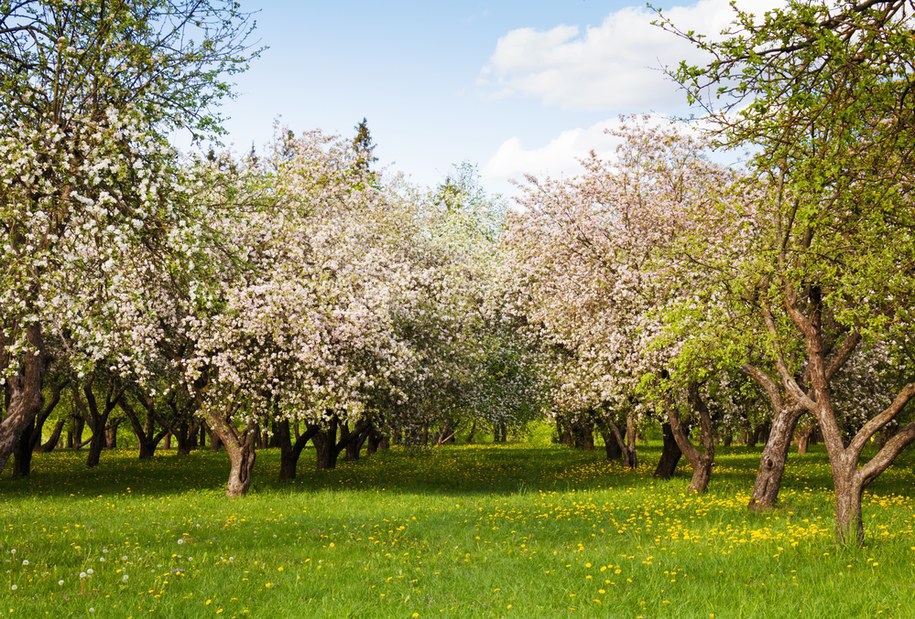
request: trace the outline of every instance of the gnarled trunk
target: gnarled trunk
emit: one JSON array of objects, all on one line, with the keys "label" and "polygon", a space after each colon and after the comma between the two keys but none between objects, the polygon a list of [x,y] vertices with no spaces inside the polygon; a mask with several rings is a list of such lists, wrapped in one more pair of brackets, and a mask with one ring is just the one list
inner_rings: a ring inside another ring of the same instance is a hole
[{"label": "gnarled trunk", "polygon": [[7,414],[0,423],[0,473],[3,470],[25,428],[31,425],[41,409],[43,400],[42,385],[46,369],[46,364],[40,325],[28,326],[26,337],[34,352],[24,353],[19,371],[7,378],[8,397]]},{"label": "gnarled trunk", "polygon": [[202,413],[211,431],[224,447],[230,461],[230,470],[226,488],[226,496],[231,497],[243,496],[249,491],[252,479],[252,472],[256,456],[256,445],[258,429],[256,424],[253,420],[243,429],[237,429],[232,419],[232,411],[220,413],[204,409]]},{"label": "gnarled trunk", "polygon": [[776,504],[786,464],[792,434],[799,418],[805,410],[797,405],[782,408],[775,413],[768,439],[761,455],[760,464],[748,506],[750,509],[757,510],[772,508]]}]

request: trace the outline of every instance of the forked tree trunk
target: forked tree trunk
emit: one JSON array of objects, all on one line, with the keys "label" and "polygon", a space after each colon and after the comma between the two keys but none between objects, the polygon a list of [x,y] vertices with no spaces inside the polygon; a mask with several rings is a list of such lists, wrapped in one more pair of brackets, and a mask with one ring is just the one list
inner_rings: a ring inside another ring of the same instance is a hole
[{"label": "forked tree trunk", "polygon": [[74,401],[81,410],[93,433],[90,442],[90,446],[87,458],[86,465],[91,468],[99,465],[101,453],[106,443],[106,428],[110,414],[117,405],[123,393],[123,389],[110,384],[106,396],[104,408],[100,409],[94,393],[91,381],[82,387],[82,391],[85,398],[85,403],[79,398],[77,389],[73,389]]},{"label": "forked tree trunk", "polygon": [[249,491],[252,479],[252,472],[256,457],[256,445],[258,429],[256,425],[252,420],[244,429],[238,429],[232,420],[232,410],[222,413],[206,410],[201,412],[208,423],[214,437],[218,438],[225,449],[230,461],[230,469],[226,489],[226,496],[231,497],[244,496]]},{"label": "forked tree trunk", "polygon": [[[360,431],[357,431],[357,435],[346,444],[345,451],[346,455],[345,456],[346,461],[354,461],[359,459],[359,454],[369,435],[369,428],[366,427]],[[453,439],[453,432],[451,436]]]},{"label": "forked tree trunk", "polygon": [[668,480],[672,478],[675,472],[682,453],[674,437],[669,423],[662,423],[662,432],[663,444],[661,457],[654,473],[654,476],[661,479]]},{"label": "forked tree trunk", "polygon": [[151,398],[141,396],[137,398],[146,410],[145,420],[141,421],[137,412],[125,397],[119,401],[119,406],[126,416],[138,442],[140,459],[148,459],[154,456],[158,444],[169,431],[166,427],[155,433],[155,418],[154,403]]},{"label": "forked tree trunk", "polygon": [[760,460],[760,464],[749,503],[748,508],[754,510],[768,509],[774,507],[777,501],[787,460],[791,439],[799,419],[806,411],[805,407],[789,398],[784,391],[784,385],[764,371],[751,364],[744,364],[741,369],[753,379],[768,397],[772,413],[771,427]]},{"label": "forked tree trunk", "polygon": [[308,424],[305,432],[297,437],[293,444],[288,420],[282,420],[276,424],[276,432],[280,450],[280,462],[279,481],[286,481],[295,479],[297,466],[301,453],[308,441],[316,435],[321,427],[315,424]]},{"label": "forked tree trunk", "polygon": [[28,327],[26,335],[29,344],[35,353],[24,353],[20,370],[6,379],[9,396],[6,415],[0,423],[0,473],[4,469],[9,458],[14,452],[16,444],[26,427],[30,426],[41,409],[43,400],[42,387],[46,366],[41,330],[40,326],[36,324]]},{"label": "forked tree trunk", "polygon": [[681,451],[690,463],[693,472],[690,484],[688,488],[688,493],[703,493],[707,490],[714,461],[714,439],[709,411],[700,395],[698,382],[691,382],[688,386],[688,398],[692,409],[699,419],[700,431],[701,451],[692,444],[687,436],[678,412],[675,406],[669,404],[668,415],[672,433]]},{"label": "forked tree trunk", "polygon": [[[604,419],[602,425],[601,432],[605,442],[608,459],[617,459],[621,460],[623,464],[629,468],[636,468],[636,457],[634,445],[630,444],[630,439],[634,444],[634,431],[630,432],[629,426],[629,421],[627,416],[627,436],[624,437],[618,426],[608,419]],[[615,457],[610,457],[612,453]]]}]

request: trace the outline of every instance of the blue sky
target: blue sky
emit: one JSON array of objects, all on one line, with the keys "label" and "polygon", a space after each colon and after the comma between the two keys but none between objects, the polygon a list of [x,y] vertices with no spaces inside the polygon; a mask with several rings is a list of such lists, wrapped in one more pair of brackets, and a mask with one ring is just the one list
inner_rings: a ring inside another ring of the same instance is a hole
[{"label": "blue sky", "polygon": [[[623,112],[685,113],[683,97],[660,73],[661,64],[673,64],[693,52],[677,38],[649,25],[651,14],[640,4],[625,0],[556,0],[551,2],[493,1],[314,1],[242,0],[244,10],[258,11],[256,38],[268,48],[237,81],[238,98],[225,104],[227,140],[239,152],[269,142],[275,120],[297,132],[317,128],[329,133],[352,135],[355,124],[366,117],[381,165],[407,174],[416,184],[431,185],[443,179],[452,164],[469,161],[479,166],[486,189],[511,195],[510,178],[519,178],[523,172],[557,175],[575,173],[576,159],[591,149],[606,153],[613,147],[601,133]],[[727,0],[685,0],[658,4],[685,26],[708,32],[719,32],[728,19]],[[774,0],[754,0],[752,7],[771,5]]]}]

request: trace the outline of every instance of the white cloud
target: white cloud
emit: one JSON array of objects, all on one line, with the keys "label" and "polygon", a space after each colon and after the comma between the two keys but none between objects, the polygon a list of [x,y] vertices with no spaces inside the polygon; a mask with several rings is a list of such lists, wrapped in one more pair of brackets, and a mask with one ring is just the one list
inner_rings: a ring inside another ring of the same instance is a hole
[{"label": "white cloud", "polygon": [[[607,131],[619,128],[623,119],[622,117],[602,121],[586,128],[579,128],[565,131],[544,146],[527,148],[518,137],[511,137],[503,142],[481,170],[482,177],[493,187],[497,187],[506,195],[517,195],[517,190],[511,183],[521,181],[527,176],[561,178],[576,176],[583,172],[581,161],[593,150],[601,159],[612,159],[622,140]],[[678,124],[679,130],[696,135],[709,127],[701,121],[695,121],[689,124]],[[659,114],[653,114],[646,119],[649,124],[661,126],[672,122],[670,118]],[[720,163],[727,165],[737,162],[737,153],[724,153],[719,156]]]},{"label": "white cloud", "polygon": [[527,174],[556,177],[576,175],[582,171],[579,161],[592,150],[602,157],[610,156],[620,141],[604,131],[619,124],[619,120],[606,120],[587,128],[565,131],[544,146],[532,148],[525,147],[520,138],[513,137],[504,141],[481,170],[483,177],[492,181],[520,180]]},{"label": "white cloud", "polygon": [[[664,112],[682,108],[686,98],[676,85],[664,76],[662,66],[676,66],[681,59],[696,63],[704,60],[691,45],[650,23],[657,16],[646,8],[629,7],[610,13],[598,27],[588,27],[583,31],[576,26],[560,25],[546,31],[527,28],[513,30],[498,40],[495,50],[480,75],[480,86],[498,96],[523,95],[537,98],[548,105],[569,109],[597,110],[611,113],[653,110]],[[733,13],[728,0],[700,0],[693,5],[676,7],[664,12],[678,28],[715,35],[732,21]],[[784,0],[754,0],[754,9],[757,13],[782,4]]]}]

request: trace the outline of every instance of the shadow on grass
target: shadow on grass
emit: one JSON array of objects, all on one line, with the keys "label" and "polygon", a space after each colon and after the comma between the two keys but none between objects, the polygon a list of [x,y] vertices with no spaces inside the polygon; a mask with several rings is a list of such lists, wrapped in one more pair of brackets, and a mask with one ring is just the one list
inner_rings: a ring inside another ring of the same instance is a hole
[{"label": "shadow on grass", "polygon": [[[643,486],[649,481],[660,455],[660,444],[639,445],[640,468],[631,471],[603,458],[603,451],[582,452],[563,447],[511,444],[446,447],[419,450],[391,449],[350,463],[341,459],[336,470],[321,471],[314,470],[314,451],[306,448],[299,462],[297,479],[291,482],[278,482],[279,454],[277,450],[258,451],[252,491],[256,493],[292,493],[337,490],[360,490],[433,495],[510,494],[541,491],[594,490]],[[182,458],[165,451],[153,458],[140,461],[131,450],[106,451],[98,468],[86,469],[83,454],[67,452],[34,455],[32,477],[14,480],[6,474],[0,481],[0,493],[6,497],[91,496],[129,493],[154,496],[188,492],[210,492],[221,496],[228,472],[226,454],[200,450]],[[736,446],[718,449],[710,488],[712,492],[750,492],[758,465],[761,448]],[[790,455],[783,488],[804,489],[828,489],[832,487],[828,464],[822,446],[815,447],[806,456]],[[913,456],[911,450],[873,487],[906,495],[910,490]],[[690,471],[683,459],[673,483],[688,482]]]}]

